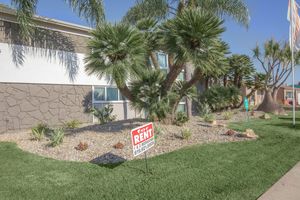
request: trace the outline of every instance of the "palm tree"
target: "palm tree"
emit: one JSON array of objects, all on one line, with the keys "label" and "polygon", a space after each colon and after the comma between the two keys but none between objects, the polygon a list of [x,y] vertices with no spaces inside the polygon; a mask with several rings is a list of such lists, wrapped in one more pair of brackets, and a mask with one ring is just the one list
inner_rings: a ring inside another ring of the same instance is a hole
[{"label": "palm tree", "polygon": [[250,19],[248,10],[243,0],[137,0],[136,5],[129,10],[125,16],[124,21],[135,23],[142,18],[153,17],[159,20],[164,20],[177,15],[181,13],[185,8],[201,8],[207,12],[214,14],[220,17],[229,16],[235,20],[243,25],[248,26],[249,21]]},{"label": "palm tree", "polygon": [[[239,23],[247,27],[250,19],[247,7],[242,0],[138,0],[136,6],[132,7],[128,12],[122,21],[128,22],[134,24],[141,19],[151,17],[157,20],[163,21],[176,16],[180,15],[185,9],[190,8],[200,8],[206,12],[217,16],[222,18],[225,16],[229,16],[236,20]],[[194,64],[190,62],[185,64],[184,69],[185,69],[186,75],[187,80],[193,79],[191,75],[195,69]],[[188,116],[190,116],[192,112],[192,104],[191,100],[187,100],[187,108]],[[151,56],[152,63],[158,63],[155,57]],[[168,56],[171,58],[170,63],[172,63],[172,56]],[[172,77],[174,79],[176,73],[174,73]],[[173,83],[172,79],[169,83]],[[179,67],[177,71],[180,71]]]},{"label": "palm tree", "polygon": [[114,25],[106,23],[99,26],[92,33],[93,38],[89,41],[88,47],[90,50],[86,59],[86,71],[90,74],[95,74],[101,77],[111,77],[116,84],[122,94],[129,100],[134,100],[128,87],[127,83],[134,80],[137,77],[142,74],[146,61],[146,43],[142,33],[136,28],[126,24],[116,24]]},{"label": "palm tree", "polygon": [[[79,16],[83,18],[92,25],[96,25],[99,24],[104,21],[104,13],[103,0],[64,0],[71,8],[74,12],[76,12]],[[21,35],[24,39],[28,39],[30,35],[31,35],[34,27],[34,24],[32,20],[33,17],[36,12],[36,8],[38,3],[38,0],[11,0],[12,5],[17,11],[17,18],[20,28]]]},{"label": "palm tree", "polygon": [[[259,104],[258,110],[277,114],[283,112],[284,112],[282,106],[277,103],[277,93],[279,88],[283,85],[290,75],[292,71],[291,60],[291,50],[289,44],[286,43],[282,45],[278,42],[272,39],[264,43],[263,49],[258,46],[253,50],[254,57],[261,65],[264,71],[265,76],[264,77],[264,83],[263,88],[265,93],[263,101],[260,106]],[[295,56],[295,63],[298,64],[300,63],[300,52],[297,52]]]},{"label": "palm tree", "polygon": [[242,87],[243,81],[254,75],[255,71],[254,65],[253,64],[250,58],[246,55],[241,55],[235,54],[228,58],[229,64],[229,69],[227,74],[225,75],[230,81],[233,85],[240,89]]}]

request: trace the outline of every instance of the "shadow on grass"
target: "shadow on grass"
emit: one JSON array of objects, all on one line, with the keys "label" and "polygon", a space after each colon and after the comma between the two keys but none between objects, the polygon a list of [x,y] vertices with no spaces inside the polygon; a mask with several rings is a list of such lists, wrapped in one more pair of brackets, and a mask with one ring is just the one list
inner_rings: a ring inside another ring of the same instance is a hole
[{"label": "shadow on grass", "polygon": [[[285,120],[290,120],[292,123],[293,118],[291,116],[288,116],[284,117],[278,117],[278,119]],[[297,119],[295,120],[300,122],[300,118],[298,117],[294,118]]]},{"label": "shadow on grass", "polygon": [[123,164],[126,160],[126,159],[120,156],[110,153],[106,153],[102,155],[91,160],[90,163],[95,164],[101,167],[105,167],[111,169],[113,169]]},{"label": "shadow on grass", "polygon": [[270,124],[270,125],[278,127],[287,128],[291,129],[292,130],[300,130],[300,123],[299,121],[297,125],[297,122],[295,127],[292,123],[292,121],[290,122],[283,122],[274,124]]}]

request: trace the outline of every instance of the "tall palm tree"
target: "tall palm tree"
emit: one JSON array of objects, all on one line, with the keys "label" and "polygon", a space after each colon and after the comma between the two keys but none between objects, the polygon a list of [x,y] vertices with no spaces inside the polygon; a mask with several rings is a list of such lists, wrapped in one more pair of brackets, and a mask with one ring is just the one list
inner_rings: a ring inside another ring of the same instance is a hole
[{"label": "tall palm tree", "polygon": [[[71,8],[74,12],[76,12],[79,16],[83,18],[92,25],[96,25],[101,23],[104,19],[104,13],[103,0],[64,0]],[[32,32],[34,25],[32,19],[36,11],[38,0],[11,0],[12,5],[17,11],[17,19],[19,23],[20,27],[21,36],[25,39],[29,37]]]}]

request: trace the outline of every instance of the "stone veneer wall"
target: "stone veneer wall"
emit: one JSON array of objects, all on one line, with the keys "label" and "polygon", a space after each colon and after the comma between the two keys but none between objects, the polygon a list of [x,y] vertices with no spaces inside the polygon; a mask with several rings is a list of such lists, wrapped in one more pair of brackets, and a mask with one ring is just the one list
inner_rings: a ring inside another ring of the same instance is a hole
[{"label": "stone veneer wall", "polygon": [[91,86],[58,85],[36,84],[26,84],[4,83],[0,83],[0,133],[15,130],[28,129],[40,122],[44,122],[50,125],[59,125],[66,121],[76,119],[84,123],[92,122],[92,116],[85,113],[85,109],[90,105],[92,100]]}]

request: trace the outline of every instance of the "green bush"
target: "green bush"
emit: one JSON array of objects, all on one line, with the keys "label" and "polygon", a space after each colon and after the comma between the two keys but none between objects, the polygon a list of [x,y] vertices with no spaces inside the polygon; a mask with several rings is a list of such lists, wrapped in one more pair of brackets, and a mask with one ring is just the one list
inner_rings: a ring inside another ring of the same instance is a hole
[{"label": "green bush", "polygon": [[45,134],[50,132],[50,129],[47,124],[43,123],[41,123],[36,126],[31,128],[31,134],[34,140],[38,140],[39,141],[43,138]]},{"label": "green bush", "polygon": [[215,118],[213,114],[207,114],[203,116],[203,118],[204,122],[211,123],[216,120],[215,119]]},{"label": "green bush", "polygon": [[224,120],[230,120],[233,116],[233,112],[229,111],[225,111],[225,113],[224,111],[222,115]]},{"label": "green bush", "polygon": [[186,113],[181,111],[179,112],[177,112],[175,121],[176,125],[181,126],[186,123],[189,119]]},{"label": "green bush", "polygon": [[81,124],[82,123],[78,120],[72,120],[64,123],[64,127],[67,129],[73,129],[78,128]]},{"label": "green bush", "polygon": [[191,138],[192,134],[191,130],[188,128],[183,128],[185,129],[181,130],[181,135],[182,139],[183,139],[187,140]]},{"label": "green bush", "polygon": [[112,115],[113,109],[113,105],[111,104],[109,104],[105,106],[104,107],[99,109],[97,108],[93,108],[91,111],[92,114],[99,120],[100,124],[105,124],[109,122],[113,121],[117,118],[116,117],[115,115]]},{"label": "green bush", "polygon": [[41,129],[41,130],[36,127],[33,127],[31,130],[31,134],[34,140],[38,140],[39,141],[43,138],[45,134],[43,129]]},{"label": "green bush", "polygon": [[62,143],[65,135],[64,130],[61,128],[57,128],[59,129],[55,129],[52,133],[50,139],[51,143],[49,144],[53,147],[57,146]]},{"label": "green bush", "polygon": [[198,108],[199,115],[202,117],[206,115],[211,113],[211,111],[210,106],[206,103],[199,103]]},{"label": "green bush", "polygon": [[157,125],[154,125],[154,131],[155,135],[160,135],[164,134],[164,131],[161,126]]},{"label": "green bush", "polygon": [[200,105],[205,103],[209,105],[209,106],[213,111],[217,111],[229,108],[234,107],[240,102],[240,93],[239,89],[233,86],[226,87],[220,86],[213,86],[199,95],[198,100],[198,104]]}]

